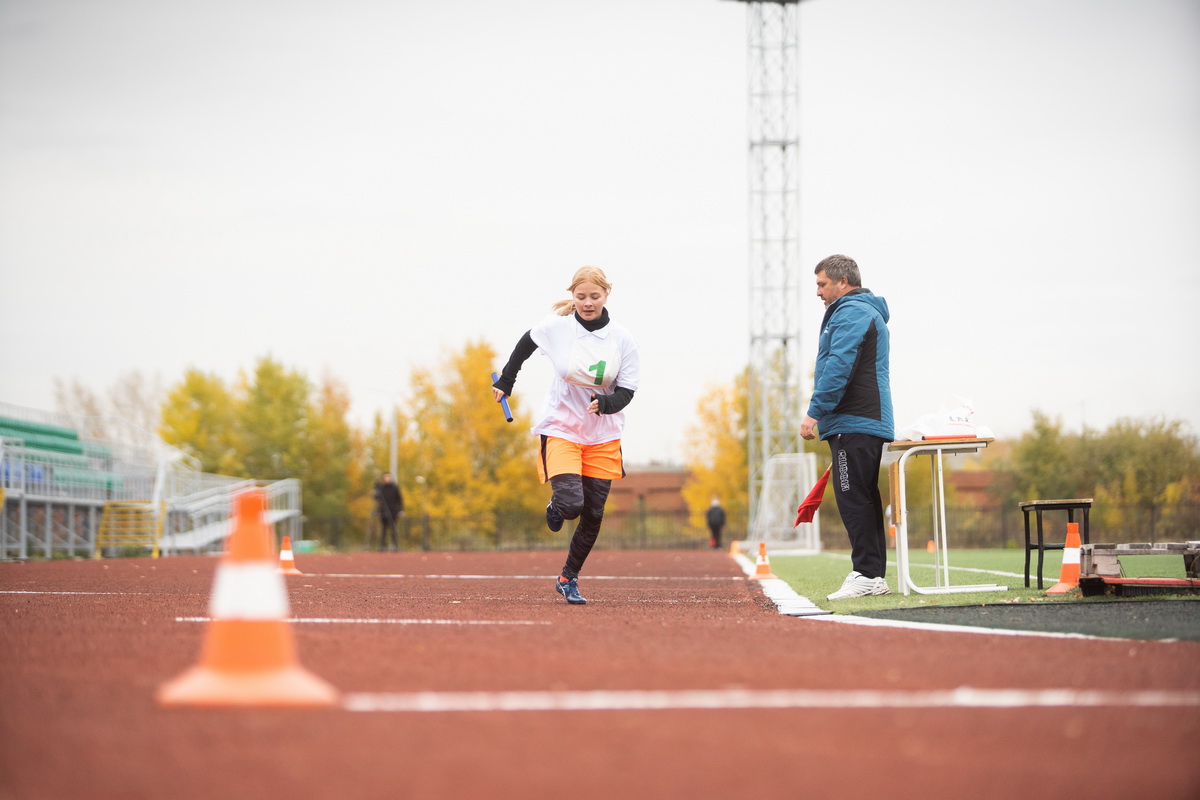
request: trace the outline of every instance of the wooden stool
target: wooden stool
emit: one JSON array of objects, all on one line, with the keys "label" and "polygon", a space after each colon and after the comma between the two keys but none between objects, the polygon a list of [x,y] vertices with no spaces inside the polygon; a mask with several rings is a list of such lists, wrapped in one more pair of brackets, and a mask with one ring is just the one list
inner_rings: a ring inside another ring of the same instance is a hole
[{"label": "wooden stool", "polygon": [[[1066,510],[1068,523],[1075,523],[1075,511],[1082,510],[1081,540],[1084,545],[1090,543],[1089,522],[1089,511],[1093,502],[1092,498],[1079,499],[1041,500],[1020,502],[1019,506],[1024,516],[1025,542],[1025,587],[1030,587],[1030,551],[1036,549],[1038,553],[1037,564],[1037,589],[1043,589],[1043,579],[1042,575],[1044,552],[1048,550],[1063,550],[1066,543],[1045,543],[1043,531],[1043,511]],[[1036,516],[1036,543],[1031,543],[1030,514],[1031,510]]]}]

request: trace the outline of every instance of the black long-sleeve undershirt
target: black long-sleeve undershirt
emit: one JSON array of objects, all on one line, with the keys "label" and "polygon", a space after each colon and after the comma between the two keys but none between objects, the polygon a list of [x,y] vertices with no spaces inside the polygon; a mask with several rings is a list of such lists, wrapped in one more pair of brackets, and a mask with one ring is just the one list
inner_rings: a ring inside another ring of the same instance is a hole
[{"label": "black long-sleeve undershirt", "polygon": [[[511,397],[517,375],[525,362],[537,349],[537,345],[532,338],[531,331],[526,331],[516,345],[503,369],[500,378],[492,385]],[[610,394],[599,394],[595,396],[599,403],[599,412],[603,415],[615,414],[623,410],[632,401],[634,394],[633,390],[614,384]],[[599,319],[588,322],[575,315],[576,321],[589,331],[599,330],[609,323],[608,311],[604,308]]]},{"label": "black long-sleeve undershirt", "polygon": [[493,386],[503,391],[505,395],[511,396],[517,375],[525,362],[537,350],[537,346],[532,337],[530,331],[526,331],[517,344],[504,367],[498,380],[494,382]]}]

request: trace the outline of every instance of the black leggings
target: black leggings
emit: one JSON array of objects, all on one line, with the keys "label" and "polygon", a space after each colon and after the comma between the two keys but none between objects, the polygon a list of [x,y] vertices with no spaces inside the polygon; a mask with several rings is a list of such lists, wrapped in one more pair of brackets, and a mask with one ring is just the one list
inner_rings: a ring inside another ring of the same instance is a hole
[{"label": "black leggings", "polygon": [[565,519],[580,519],[571,540],[567,559],[561,575],[569,579],[576,578],[597,539],[603,518],[605,505],[611,486],[611,480],[570,474],[552,476],[550,480],[553,491],[552,502]]}]

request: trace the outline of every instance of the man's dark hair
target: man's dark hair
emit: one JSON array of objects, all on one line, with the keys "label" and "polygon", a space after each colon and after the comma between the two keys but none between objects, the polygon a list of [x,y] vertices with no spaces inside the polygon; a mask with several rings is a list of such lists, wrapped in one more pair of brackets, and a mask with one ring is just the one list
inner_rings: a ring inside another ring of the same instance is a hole
[{"label": "man's dark hair", "polygon": [[825,258],[815,268],[814,275],[824,271],[830,280],[837,284],[841,278],[845,278],[851,287],[862,287],[860,272],[857,263],[846,255],[835,254]]}]

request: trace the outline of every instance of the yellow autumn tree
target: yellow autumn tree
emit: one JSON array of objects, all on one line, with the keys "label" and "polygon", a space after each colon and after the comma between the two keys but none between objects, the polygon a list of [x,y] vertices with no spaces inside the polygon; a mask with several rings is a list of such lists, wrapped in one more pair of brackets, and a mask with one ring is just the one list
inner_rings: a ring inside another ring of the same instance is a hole
[{"label": "yellow autumn tree", "polygon": [[748,459],[747,440],[748,372],[743,371],[731,385],[713,386],[697,405],[695,422],[688,426],[685,459],[688,475],[682,491],[694,525],[703,529],[705,512],[714,498],[720,501],[731,520],[745,519],[748,512]]},{"label": "yellow autumn tree", "polygon": [[236,475],[240,464],[237,448],[237,418],[235,397],[220,377],[195,368],[189,368],[180,382],[170,389],[162,405],[160,423],[158,431],[163,440],[198,459],[204,472]]},{"label": "yellow autumn tree", "polygon": [[514,422],[508,424],[492,396],[490,374],[496,361],[496,352],[485,342],[470,342],[459,352],[449,354],[436,371],[425,368],[415,369],[412,375],[412,396],[397,421],[403,434],[398,452],[407,508],[436,518],[456,520],[453,535],[470,539],[494,533],[499,515],[529,514],[544,507],[549,491],[539,485],[535,470],[536,440],[529,432],[531,422],[526,415],[516,410]]}]

